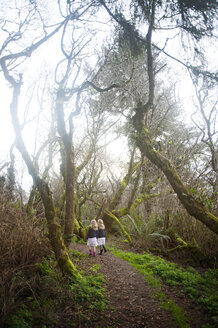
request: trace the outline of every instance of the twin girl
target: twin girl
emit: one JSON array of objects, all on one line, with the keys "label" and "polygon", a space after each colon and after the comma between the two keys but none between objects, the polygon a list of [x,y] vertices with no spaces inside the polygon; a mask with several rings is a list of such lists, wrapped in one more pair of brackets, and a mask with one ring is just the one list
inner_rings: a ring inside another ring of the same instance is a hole
[{"label": "twin girl", "polygon": [[87,246],[89,246],[89,255],[96,257],[96,246],[100,246],[100,250],[99,255],[102,255],[103,251],[103,249],[105,253],[107,251],[105,247],[106,233],[104,224],[102,219],[98,219],[97,223],[95,219],[94,218],[91,222],[90,226],[88,230],[87,237],[88,241],[87,242]]}]

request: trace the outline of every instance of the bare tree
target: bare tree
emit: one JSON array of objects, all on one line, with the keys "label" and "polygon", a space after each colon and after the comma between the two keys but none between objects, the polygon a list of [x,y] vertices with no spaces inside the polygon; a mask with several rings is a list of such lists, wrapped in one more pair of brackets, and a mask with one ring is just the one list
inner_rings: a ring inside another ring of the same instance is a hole
[{"label": "bare tree", "polygon": [[[218,143],[217,135],[218,131],[216,130],[217,108],[217,102],[215,93],[215,89],[213,95],[212,91],[213,86],[210,86],[208,79],[204,76],[200,76],[192,74],[191,77],[195,88],[196,98],[197,101],[195,103],[196,110],[192,116],[192,120],[201,133],[201,139],[203,143],[205,143],[210,151],[211,157],[211,166],[216,174],[218,171],[218,163],[217,152],[218,148],[217,141]],[[199,121],[198,116],[202,117],[200,123]]]}]

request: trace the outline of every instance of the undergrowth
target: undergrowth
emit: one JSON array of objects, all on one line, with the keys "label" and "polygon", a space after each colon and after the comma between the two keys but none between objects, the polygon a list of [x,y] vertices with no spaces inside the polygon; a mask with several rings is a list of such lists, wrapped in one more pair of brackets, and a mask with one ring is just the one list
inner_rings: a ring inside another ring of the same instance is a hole
[{"label": "undergrowth", "polygon": [[128,261],[132,266],[143,274],[146,280],[153,288],[155,297],[156,297],[161,301],[162,307],[172,312],[173,317],[175,318],[176,322],[179,327],[188,327],[188,324],[181,309],[176,306],[174,302],[168,299],[161,290],[161,278],[168,286],[181,286],[187,295],[196,302],[205,308],[215,323],[218,323],[218,270],[209,270],[201,276],[194,268],[190,267],[186,270],[180,267],[176,264],[165,260],[161,258],[148,253],[136,254],[129,252],[124,252],[113,249],[110,251],[116,256]]},{"label": "undergrowth", "polygon": [[[20,299],[20,306],[16,309],[15,313],[11,314],[7,326],[11,328],[48,327],[89,327],[95,318],[93,316],[97,312],[101,316],[108,302],[105,298],[105,291],[102,286],[104,281],[103,276],[97,272],[99,269],[94,266],[89,268],[89,273],[82,272],[82,276],[79,280],[75,281],[68,277],[62,275],[56,268],[55,261],[44,259],[38,266],[40,276],[37,290],[29,290],[28,294],[23,296],[21,301]],[[74,251],[74,256],[80,257],[84,255]]]}]

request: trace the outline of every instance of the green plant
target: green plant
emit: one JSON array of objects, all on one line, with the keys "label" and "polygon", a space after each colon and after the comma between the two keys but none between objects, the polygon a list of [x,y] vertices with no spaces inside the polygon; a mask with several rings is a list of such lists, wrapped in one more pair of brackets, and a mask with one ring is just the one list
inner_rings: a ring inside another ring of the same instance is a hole
[{"label": "green plant", "polygon": [[[69,286],[74,294],[74,297],[75,301],[79,302],[88,301],[93,304],[94,301],[97,308],[99,303],[100,307],[101,308],[102,308],[102,304],[105,304],[104,299],[105,301],[105,292],[103,287],[102,287],[104,280],[102,275],[97,273],[94,275],[84,276],[75,283],[73,283]],[[97,268],[96,267],[91,271],[95,272]]]},{"label": "green plant", "polygon": [[142,218],[138,218],[137,220],[132,216],[128,214],[127,216],[126,214],[126,218],[128,218],[132,225],[132,229],[130,226],[128,229],[132,234],[137,236],[137,240],[141,240],[141,242],[148,244],[155,240],[169,240],[170,238],[169,236],[163,233],[162,232],[162,222],[158,215],[153,215],[147,222]]},{"label": "green plant", "polygon": [[209,270],[201,275],[197,272],[194,268],[190,267],[185,270],[176,264],[165,260],[160,257],[152,255],[148,253],[138,254],[123,252],[113,249],[112,250],[113,254],[124,259],[145,275],[146,280],[152,287],[156,289],[160,287],[160,277],[167,284],[172,286],[177,285],[181,286],[188,296],[204,307],[215,322],[218,322],[218,270]]},{"label": "green plant", "polygon": [[170,299],[162,292],[161,287],[161,282],[160,278],[156,277],[153,270],[153,267],[146,264],[146,262],[143,257],[145,255],[136,254],[129,252],[122,252],[118,250],[112,249],[112,253],[116,256],[121,258],[127,261],[136,269],[142,273],[145,277],[146,282],[152,287],[153,291],[153,297],[158,299],[160,301],[161,307],[170,312],[175,322],[177,327],[184,328],[188,328],[189,326],[186,318],[182,309],[176,305],[174,301]]},{"label": "green plant", "polygon": [[40,270],[42,275],[50,275],[48,274],[52,273],[51,260],[46,259],[48,258],[43,258],[40,263],[37,264],[37,266],[38,266]]},{"label": "green plant", "polygon": [[28,306],[24,304],[23,303],[15,314],[11,316],[9,324],[10,324],[10,327],[17,328],[21,328],[19,327],[26,328],[30,328],[32,327],[33,319],[31,311],[28,307]]},{"label": "green plant", "polygon": [[[10,327],[16,328],[43,327],[51,326],[56,327],[60,326],[62,321],[69,322],[69,326],[77,328],[80,321],[83,327],[89,326],[93,316],[96,312],[101,313],[104,311],[108,302],[105,296],[105,291],[103,287],[104,280],[102,275],[98,273],[99,267],[98,265],[94,265],[88,269],[88,273],[83,273],[83,276],[77,281],[73,280],[69,277],[65,277],[57,270],[53,260],[49,260],[44,258],[39,266],[41,278],[38,281],[37,289],[31,291],[30,295],[24,296],[22,302],[10,316],[9,321]],[[65,312],[69,307],[69,303],[71,316],[67,313],[65,317]],[[75,252],[76,256],[80,256],[80,252]],[[74,322],[75,326],[70,322]]]},{"label": "green plant", "polygon": [[70,249],[69,253],[75,258],[84,258],[88,257],[88,255],[80,252],[76,250],[72,249]]}]

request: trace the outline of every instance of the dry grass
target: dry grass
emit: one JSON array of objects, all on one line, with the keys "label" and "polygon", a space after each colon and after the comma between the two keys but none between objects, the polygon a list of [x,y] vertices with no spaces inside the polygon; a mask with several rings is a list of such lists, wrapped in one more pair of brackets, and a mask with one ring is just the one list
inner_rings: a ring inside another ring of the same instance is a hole
[{"label": "dry grass", "polygon": [[50,254],[50,250],[46,236],[46,228],[42,221],[38,221],[36,217],[31,219],[27,217],[26,213],[15,203],[11,203],[6,200],[3,193],[0,193],[0,251],[0,307],[1,311],[0,316],[0,326],[4,326],[8,316],[11,313],[17,308],[22,300],[22,295],[31,295],[33,290],[36,285],[37,274],[36,274],[36,263],[39,263],[43,257]]},{"label": "dry grass", "polygon": [[0,195],[0,215],[1,219],[0,230],[0,246],[1,250],[0,257],[0,264],[1,268],[10,267],[25,266],[36,263],[38,260],[48,252],[48,248],[47,243],[45,236],[45,229],[41,222],[38,222],[36,218],[29,219],[24,211],[19,208],[16,208],[15,204],[6,203],[2,195]]}]

